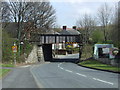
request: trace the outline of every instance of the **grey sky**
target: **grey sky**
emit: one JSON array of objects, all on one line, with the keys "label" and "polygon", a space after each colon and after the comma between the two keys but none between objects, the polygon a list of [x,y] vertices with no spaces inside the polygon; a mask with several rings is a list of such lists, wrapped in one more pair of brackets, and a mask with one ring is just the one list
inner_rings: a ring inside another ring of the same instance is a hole
[{"label": "grey sky", "polygon": [[100,2],[100,0],[96,2],[92,0],[93,1],[83,0],[85,1],[81,0],[74,0],[64,1],[60,0],[62,1],[56,1],[58,2],[51,0],[51,3],[56,10],[57,22],[58,26],[59,24],[61,28],[64,24],[65,25],[69,28],[70,28],[74,25],[76,25],[76,20],[78,20],[78,18],[83,17],[81,16],[85,13],[88,13],[92,15],[92,16],[96,16],[97,11],[100,6],[106,2],[110,5],[108,6],[112,6],[113,7],[116,1],[117,3],[117,0],[114,0],[114,3],[113,0],[105,1],[106,0],[102,1],[102,0]]}]

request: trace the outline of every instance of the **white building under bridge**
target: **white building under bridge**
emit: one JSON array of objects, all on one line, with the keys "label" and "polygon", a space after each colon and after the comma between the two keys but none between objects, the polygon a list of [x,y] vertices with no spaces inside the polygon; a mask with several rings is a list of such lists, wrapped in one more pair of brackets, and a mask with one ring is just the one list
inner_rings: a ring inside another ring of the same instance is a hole
[{"label": "white building under bridge", "polygon": [[[61,43],[52,44],[52,48],[53,50],[56,49],[60,49],[58,50],[63,49],[64,49],[69,45],[73,47],[71,48],[79,47],[78,43],[74,42],[75,43],[71,42],[66,42],[64,41]],[[63,26],[63,30],[59,33],[56,34],[63,35],[77,35],[81,34],[78,30],[77,32],[76,25],[75,27],[74,25],[72,29],[67,29],[67,27],[65,26]],[[72,38],[72,37],[71,36],[71,38]]]}]

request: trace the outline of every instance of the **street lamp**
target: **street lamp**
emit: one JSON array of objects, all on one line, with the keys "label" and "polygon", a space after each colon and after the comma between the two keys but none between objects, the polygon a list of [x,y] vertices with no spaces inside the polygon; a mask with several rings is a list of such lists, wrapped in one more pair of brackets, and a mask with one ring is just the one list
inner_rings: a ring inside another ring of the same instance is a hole
[{"label": "street lamp", "polygon": [[24,44],[21,40],[20,44],[23,45]]},{"label": "street lamp", "polygon": [[22,51],[24,47],[21,46],[24,44],[22,40],[20,43]]}]

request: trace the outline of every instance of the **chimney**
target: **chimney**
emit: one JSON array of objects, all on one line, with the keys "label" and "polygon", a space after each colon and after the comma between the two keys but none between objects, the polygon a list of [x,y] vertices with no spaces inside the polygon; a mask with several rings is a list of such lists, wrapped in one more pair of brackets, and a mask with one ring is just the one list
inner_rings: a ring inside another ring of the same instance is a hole
[{"label": "chimney", "polygon": [[73,26],[73,29],[76,30],[76,26]]},{"label": "chimney", "polygon": [[63,26],[63,30],[66,30],[67,26]]}]

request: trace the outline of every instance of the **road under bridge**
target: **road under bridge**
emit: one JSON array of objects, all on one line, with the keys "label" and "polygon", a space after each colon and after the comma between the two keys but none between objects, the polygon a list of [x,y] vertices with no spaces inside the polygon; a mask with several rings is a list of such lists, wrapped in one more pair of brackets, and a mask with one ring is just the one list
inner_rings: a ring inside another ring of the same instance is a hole
[{"label": "road under bridge", "polygon": [[[40,49],[42,46],[42,50],[44,58],[45,61],[58,62],[56,61],[60,62],[64,62],[62,61],[67,62],[78,62],[80,60],[82,52],[83,41],[82,36],[81,34],[77,35],[65,35],[51,34],[32,34],[31,37],[30,42],[36,44]],[[66,45],[66,44],[70,43],[71,44],[75,43],[78,44],[79,52],[78,51],[79,57],[77,58],[54,58],[53,55],[52,45],[55,44],[61,44],[61,43]]]}]

